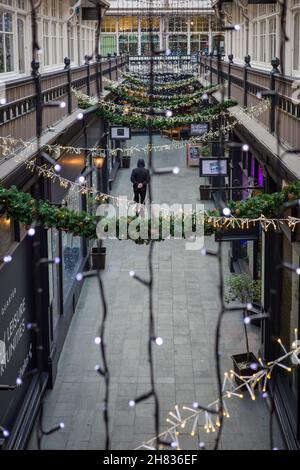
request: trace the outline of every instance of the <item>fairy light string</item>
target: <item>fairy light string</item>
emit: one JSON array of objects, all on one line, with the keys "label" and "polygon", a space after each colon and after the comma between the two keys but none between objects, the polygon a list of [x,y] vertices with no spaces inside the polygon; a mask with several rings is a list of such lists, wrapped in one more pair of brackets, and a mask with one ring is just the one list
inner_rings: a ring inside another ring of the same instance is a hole
[{"label": "fairy light string", "polygon": [[[230,418],[230,410],[227,404],[228,400],[235,398],[243,399],[246,392],[250,397],[252,401],[256,401],[256,390],[258,385],[260,392],[264,398],[271,398],[267,391],[267,386],[278,369],[282,369],[290,373],[293,370],[291,366],[284,363],[289,359],[293,359],[293,366],[300,366],[300,348],[298,334],[298,330],[294,329],[295,339],[290,350],[286,350],[281,340],[276,340],[282,349],[284,354],[272,361],[264,362],[260,357],[257,363],[251,364],[253,371],[258,370],[250,376],[243,376],[238,374],[233,370],[225,372],[223,377],[222,386],[223,414],[224,418]],[[186,427],[187,423],[191,423],[191,429],[190,436],[194,438],[200,419],[200,415],[205,415],[205,423],[203,427],[204,434],[215,433],[220,427],[219,412],[219,399],[216,399],[204,407],[195,402],[189,406],[182,406],[181,410],[177,404],[175,410],[170,412],[165,421],[172,425],[160,434],[160,438],[164,440],[171,436],[174,437],[175,447],[181,448],[180,443],[180,433],[181,429]],[[136,448],[136,450],[149,449],[154,449],[154,443],[156,438],[152,438]],[[238,386],[235,382],[236,379],[241,382]],[[263,318],[264,314],[259,316]],[[191,412],[187,415],[184,413]]]}]

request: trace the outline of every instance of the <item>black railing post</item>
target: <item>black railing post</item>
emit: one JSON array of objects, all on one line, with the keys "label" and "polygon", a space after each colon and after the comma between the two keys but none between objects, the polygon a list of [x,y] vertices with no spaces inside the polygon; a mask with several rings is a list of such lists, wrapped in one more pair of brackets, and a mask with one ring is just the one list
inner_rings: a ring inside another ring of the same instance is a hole
[{"label": "black railing post", "polygon": [[107,57],[109,61],[109,79],[112,80],[112,76],[111,63],[111,54],[108,54]]},{"label": "black railing post", "polygon": [[251,59],[250,55],[246,55],[244,59],[245,60],[244,73],[244,103],[243,103],[246,108],[247,106],[247,91],[248,93],[247,86],[247,76],[248,68],[251,68],[251,64],[250,63]]},{"label": "black railing post", "polygon": [[91,96],[90,95],[90,63],[91,57],[87,55],[85,55],[85,64],[87,68],[87,95]]},{"label": "black railing post", "polygon": [[36,104],[35,108],[36,118],[36,129],[38,138],[41,138],[43,124],[42,123],[43,96],[41,89],[41,76],[39,72],[40,63],[33,59],[31,63],[32,73],[33,74],[31,74],[35,81],[36,89],[36,95],[35,100]]},{"label": "black railing post", "polygon": [[99,83],[99,88],[101,94],[103,89],[102,72],[102,57],[99,53],[96,57],[97,65],[97,79]]},{"label": "black railing post", "polygon": [[275,121],[276,117],[275,115],[276,111],[277,99],[275,83],[275,75],[279,74],[280,73],[278,69],[278,68],[280,64],[280,60],[277,58],[275,58],[271,60],[272,69],[270,75],[270,90],[274,92],[270,97],[271,98],[270,119],[270,131],[273,135],[275,131]]},{"label": "black railing post", "polygon": [[68,82],[67,86],[68,106],[68,113],[69,115],[72,114],[72,85],[71,70],[70,63],[71,65],[71,60],[67,57],[65,57],[64,62],[65,66],[64,68],[67,74],[67,82]]},{"label": "black railing post", "polygon": [[231,66],[233,63],[233,54],[229,54],[228,57],[228,99],[232,98],[231,97]]},{"label": "black railing post", "polygon": [[114,53],[116,64],[115,62],[116,68],[116,79],[118,82],[118,60],[117,53]]}]

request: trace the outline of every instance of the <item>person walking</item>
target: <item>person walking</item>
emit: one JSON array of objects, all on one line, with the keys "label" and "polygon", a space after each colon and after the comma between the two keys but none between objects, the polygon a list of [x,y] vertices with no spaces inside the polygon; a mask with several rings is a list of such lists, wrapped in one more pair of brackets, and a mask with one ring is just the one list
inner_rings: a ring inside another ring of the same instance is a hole
[{"label": "person walking", "polygon": [[[144,159],[139,159],[137,164],[137,168],[133,169],[130,180],[133,184],[134,197],[134,201],[138,204],[143,205],[145,201],[147,189],[147,185],[149,184],[150,180],[150,174],[149,170],[145,168],[145,163]],[[138,211],[136,211],[136,212],[138,216]]]}]

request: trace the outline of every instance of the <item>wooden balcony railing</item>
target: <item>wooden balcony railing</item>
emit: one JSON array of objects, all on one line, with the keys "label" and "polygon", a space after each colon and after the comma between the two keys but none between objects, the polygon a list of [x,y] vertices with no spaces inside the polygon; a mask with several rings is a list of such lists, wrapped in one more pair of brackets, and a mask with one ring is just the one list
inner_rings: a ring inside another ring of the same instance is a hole
[{"label": "wooden balcony railing", "polygon": [[[78,100],[71,91],[73,87],[91,95],[96,95],[97,89],[97,80],[99,80],[100,88],[103,89],[103,77],[114,80],[118,79],[118,70],[127,64],[127,57],[113,57],[113,58],[100,61],[75,68],[66,68],[63,70],[41,75],[40,78],[44,104],[55,101],[66,101],[66,108],[52,107],[45,107],[43,114],[43,129],[47,129],[68,115],[75,111],[78,106]],[[0,135],[4,137],[9,136],[19,138],[25,141],[29,140],[36,135],[36,104],[35,85],[32,77],[27,77],[6,83],[6,104],[0,106]]]},{"label": "wooden balcony railing", "polygon": [[220,83],[223,78],[227,83],[228,98],[236,99],[241,106],[249,106],[256,105],[259,101],[259,94],[262,94],[271,99],[271,107],[270,111],[266,111],[257,118],[261,123],[270,133],[275,134],[276,119],[280,117],[280,136],[282,143],[286,143],[289,148],[300,149],[300,85],[291,77],[281,75],[278,69],[279,64],[276,60],[272,61],[273,70],[271,72],[259,70],[245,64],[244,66],[221,60],[218,66],[218,60],[214,57],[199,56],[198,59],[200,66],[200,74],[205,75],[208,81],[212,84]]}]

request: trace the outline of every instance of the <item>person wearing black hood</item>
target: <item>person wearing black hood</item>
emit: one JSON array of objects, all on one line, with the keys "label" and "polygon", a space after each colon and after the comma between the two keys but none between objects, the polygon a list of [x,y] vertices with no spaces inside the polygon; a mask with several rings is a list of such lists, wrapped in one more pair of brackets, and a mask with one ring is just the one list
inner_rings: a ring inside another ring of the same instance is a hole
[{"label": "person wearing black hood", "polygon": [[147,188],[148,183],[149,185],[150,179],[150,174],[149,170],[145,168],[145,162],[143,159],[139,159],[137,164],[137,168],[132,171],[131,177],[131,181],[133,184],[134,197],[134,201],[138,204],[144,204],[146,196]]}]

